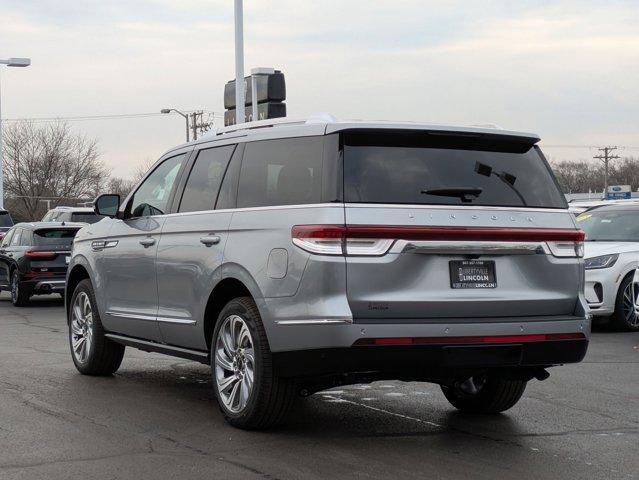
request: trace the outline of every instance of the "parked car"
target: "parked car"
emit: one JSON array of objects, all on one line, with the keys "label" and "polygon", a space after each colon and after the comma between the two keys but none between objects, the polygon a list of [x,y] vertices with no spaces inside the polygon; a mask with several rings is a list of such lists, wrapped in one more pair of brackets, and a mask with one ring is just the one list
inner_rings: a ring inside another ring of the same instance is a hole
[{"label": "parked car", "polygon": [[69,262],[73,238],[83,225],[68,223],[38,223],[18,223],[9,230],[0,245],[0,289],[11,291],[11,302],[16,306],[25,306],[32,295],[58,293],[64,297],[67,267]]},{"label": "parked car", "polygon": [[639,319],[635,312],[632,282],[635,270],[639,264],[639,204],[614,204],[586,211],[577,218],[578,225],[585,233],[585,295],[592,315],[602,323],[609,322],[618,329],[639,331]]},{"label": "parked car", "polygon": [[214,390],[223,414],[231,424],[243,428],[264,428],[281,422],[295,397],[338,385],[390,379],[437,382],[450,403],[462,411],[492,413],[503,411],[517,403],[530,379],[545,379],[551,366],[580,361],[586,353],[591,327],[583,294],[583,232],[578,230],[534,135],[493,129],[426,125],[319,121],[296,122],[286,119],[229,127],[165,153],[123,203],[116,194],[96,198],[96,211],[111,218],[81,230],[75,240],[67,284],[67,306],[71,352],[75,367],[85,375],[108,375],[119,369],[126,345],[211,364]]},{"label": "parked car", "polygon": [[97,222],[104,217],[95,213],[93,207],[77,207],[59,206],[48,211],[42,219],[42,222],[79,222],[92,224]]},{"label": "parked car", "polygon": [[0,241],[3,239],[6,233],[13,225],[13,220],[9,212],[3,209],[0,209]]}]

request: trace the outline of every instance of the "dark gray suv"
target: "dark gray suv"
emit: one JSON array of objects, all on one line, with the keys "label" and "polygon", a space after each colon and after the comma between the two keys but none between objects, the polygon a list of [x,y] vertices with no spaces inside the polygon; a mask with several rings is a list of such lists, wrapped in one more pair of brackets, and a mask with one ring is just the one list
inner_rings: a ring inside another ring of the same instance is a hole
[{"label": "dark gray suv", "polygon": [[216,397],[227,421],[241,428],[265,428],[280,422],[295,398],[337,385],[388,379],[435,382],[455,408],[473,412],[501,412],[518,402],[529,380],[547,378],[547,367],[582,360],[591,330],[583,295],[583,238],[533,135],[486,128],[283,119],[228,127],[166,153],[126,199],[107,194],[96,199],[96,213],[110,217],[82,229],[75,239],[67,282],[67,308],[73,362],[82,374],[107,375],[118,370],[126,346],[195,360],[211,365]]}]

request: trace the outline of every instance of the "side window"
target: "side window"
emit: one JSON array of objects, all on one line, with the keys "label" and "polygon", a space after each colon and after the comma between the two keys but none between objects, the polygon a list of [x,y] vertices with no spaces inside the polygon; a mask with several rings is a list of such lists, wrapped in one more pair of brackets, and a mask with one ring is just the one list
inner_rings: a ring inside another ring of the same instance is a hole
[{"label": "side window", "polygon": [[237,204],[238,208],[247,207],[319,203],[321,199],[322,157],[323,137],[301,137],[294,138],[252,142],[246,145],[241,169]]},{"label": "side window", "polygon": [[33,243],[31,243],[32,237],[31,231],[23,229],[22,228],[19,245],[22,246],[29,246]]},{"label": "side window", "polygon": [[130,210],[132,217],[138,217],[164,214],[169,200],[170,195],[185,157],[185,153],[170,158],[161,163],[143,182],[138,188],[132,198]]},{"label": "side window", "polygon": [[221,186],[215,209],[231,209],[236,207],[237,197],[238,183],[243,152],[244,152],[244,144],[238,144],[235,150],[228,166]]},{"label": "side window", "polygon": [[13,235],[16,229],[12,229],[8,231],[2,241],[2,242],[1,246],[4,248],[8,247],[10,245],[12,238]]},{"label": "side window", "polygon": [[19,228],[15,230],[13,236],[11,240],[11,246],[17,246],[21,243],[20,242],[22,231],[23,230]]},{"label": "side window", "polygon": [[235,144],[226,146],[207,149],[199,152],[186,183],[180,204],[179,212],[187,212],[213,210],[214,209],[220,185],[227,167],[228,162],[235,148]]}]

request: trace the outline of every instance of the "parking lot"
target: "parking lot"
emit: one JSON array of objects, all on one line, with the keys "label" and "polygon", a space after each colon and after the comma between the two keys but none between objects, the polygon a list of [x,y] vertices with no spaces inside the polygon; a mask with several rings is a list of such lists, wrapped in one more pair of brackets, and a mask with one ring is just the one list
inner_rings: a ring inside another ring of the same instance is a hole
[{"label": "parking lot", "polygon": [[59,297],[39,297],[28,308],[12,308],[6,293],[0,294],[0,479],[142,478],[443,478],[635,478],[639,476],[639,334],[596,332],[584,363],[551,370],[551,378],[542,383],[532,380],[522,401],[504,415],[481,417],[464,415],[453,410],[435,385],[413,383],[383,382],[326,391],[300,401],[286,426],[269,432],[243,432],[227,425],[215,405],[207,366],[128,348],[121,370],[112,378],[81,377],[73,367],[68,351],[64,313]]}]

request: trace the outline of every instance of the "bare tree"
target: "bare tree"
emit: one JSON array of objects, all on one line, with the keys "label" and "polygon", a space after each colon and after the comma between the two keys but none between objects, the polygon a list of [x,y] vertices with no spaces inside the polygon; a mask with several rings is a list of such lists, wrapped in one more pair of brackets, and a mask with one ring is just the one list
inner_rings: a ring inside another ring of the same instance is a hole
[{"label": "bare tree", "polygon": [[6,196],[13,199],[14,208],[18,208],[17,216],[31,220],[38,218],[38,211],[43,208],[40,198],[92,198],[101,191],[108,178],[108,172],[100,160],[96,141],[73,133],[67,123],[63,122],[41,125],[26,121],[10,124],[4,131],[4,183]]}]

